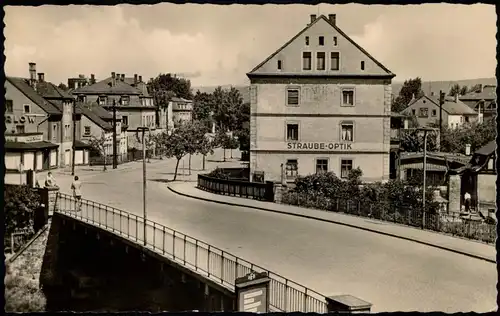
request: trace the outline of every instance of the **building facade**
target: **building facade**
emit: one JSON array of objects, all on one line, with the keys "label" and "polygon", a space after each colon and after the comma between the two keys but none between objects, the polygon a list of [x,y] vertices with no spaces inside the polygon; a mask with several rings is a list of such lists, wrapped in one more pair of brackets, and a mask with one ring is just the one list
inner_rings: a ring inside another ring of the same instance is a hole
[{"label": "building facade", "polygon": [[491,118],[495,116],[497,112],[496,99],[496,86],[492,85],[481,85],[478,91],[471,92],[465,95],[460,97],[460,100],[478,113],[478,117],[480,121],[486,119]]},{"label": "building facade", "polygon": [[250,130],[250,160],[251,178],[254,172],[263,172],[266,180],[281,181],[282,167],[287,181],[292,181],[296,176],[331,171],[340,177],[346,178],[351,170],[358,167],[362,169],[364,181],[388,180],[389,176],[391,132],[390,128],[391,80],[395,75],[372,57],[337,27],[335,13],[327,17],[311,15],[311,21],[305,28],[247,75],[251,81],[250,98],[251,107]]},{"label": "building facade", "polygon": [[[450,129],[454,129],[464,124],[471,123],[478,119],[478,113],[464,103],[460,101],[458,95],[454,97],[446,98],[442,106],[442,124]],[[440,110],[439,101],[433,97],[425,95],[417,99],[410,101],[409,105],[402,113],[406,115],[415,117],[420,126],[427,126],[430,124],[435,124],[439,125]]]},{"label": "building facade", "polygon": [[185,122],[191,122],[192,120],[193,103],[192,100],[188,100],[183,98],[173,97],[169,103],[168,107],[172,112],[171,120],[172,120],[170,124],[173,124],[174,127]]},{"label": "building facade", "polygon": [[[140,145],[136,138],[136,134],[139,127],[149,127],[153,132],[156,128],[156,108],[153,103],[153,98],[148,95],[145,86],[142,82],[136,82],[135,87],[127,82],[124,74],[118,74],[112,72],[111,77],[87,86],[77,89],[71,92],[77,97],[78,101],[84,103],[95,103],[102,107],[110,113],[112,113],[114,107],[118,116],[122,118],[122,124],[127,126],[127,143],[129,147],[136,148],[140,148]],[[138,76],[136,80],[142,81],[142,77]],[[123,143],[120,139],[119,143]]]}]

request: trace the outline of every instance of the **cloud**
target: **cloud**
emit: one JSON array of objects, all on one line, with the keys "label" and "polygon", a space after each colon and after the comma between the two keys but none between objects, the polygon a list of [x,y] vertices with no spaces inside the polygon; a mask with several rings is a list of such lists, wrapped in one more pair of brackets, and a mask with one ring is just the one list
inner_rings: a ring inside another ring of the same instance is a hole
[{"label": "cloud", "polygon": [[[240,85],[248,82],[245,74],[297,33],[309,22],[309,14],[318,14],[318,7],[300,5],[226,6],[161,4],[153,6],[68,6],[6,7],[5,23],[6,73],[13,76],[28,76],[28,62],[36,62],[38,72],[46,72],[46,79],[58,83],[80,74],[95,74],[98,79],[108,77],[112,71],[129,75],[137,73],[148,79],[160,73],[186,74],[194,86],[226,84]],[[365,6],[356,4],[338,5],[321,4],[319,14],[337,13],[337,24],[371,54],[397,75],[396,81],[418,76],[426,80],[446,80],[494,76],[496,64],[496,17],[494,7],[487,5],[462,6],[458,5],[432,4],[413,6]]]}]

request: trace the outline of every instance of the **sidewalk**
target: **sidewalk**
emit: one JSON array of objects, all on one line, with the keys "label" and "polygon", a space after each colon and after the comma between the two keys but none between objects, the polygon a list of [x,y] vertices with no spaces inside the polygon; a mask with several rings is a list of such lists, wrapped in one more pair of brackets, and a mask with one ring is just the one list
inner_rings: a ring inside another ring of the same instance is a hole
[{"label": "sidewalk", "polygon": [[337,213],[311,209],[302,208],[294,206],[258,201],[255,200],[210,193],[196,188],[197,182],[174,182],[168,184],[168,188],[175,193],[192,198],[229,205],[251,208],[296,216],[328,222],[351,227],[416,242],[460,254],[494,263],[496,263],[496,250],[495,246],[438,233],[372,219]]}]

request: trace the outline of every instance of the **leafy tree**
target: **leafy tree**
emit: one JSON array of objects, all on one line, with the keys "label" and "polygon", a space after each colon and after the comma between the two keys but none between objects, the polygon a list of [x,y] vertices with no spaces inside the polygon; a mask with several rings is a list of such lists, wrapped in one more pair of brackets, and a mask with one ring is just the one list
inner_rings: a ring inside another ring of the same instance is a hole
[{"label": "leafy tree", "polygon": [[470,124],[465,124],[453,129],[446,127],[443,128],[443,132],[441,138],[442,151],[461,153],[465,153],[466,144],[471,144],[471,151],[474,151],[482,147],[491,141],[495,139],[497,130],[495,119],[488,119],[480,123],[478,122],[474,122]]},{"label": "leafy tree", "polygon": [[[411,129],[401,131],[401,150],[407,152],[422,152],[424,149],[424,133],[415,129],[411,128]],[[438,136],[437,138],[438,133],[437,131],[427,132],[427,151],[436,151],[438,148]]]},{"label": "leafy tree", "polygon": [[94,136],[92,136],[89,142],[90,146],[103,157],[104,161],[103,171],[107,171],[106,163],[107,165],[107,151],[106,153],[107,145],[106,146],[107,139],[106,135],[103,131],[102,136],[98,138]]},{"label": "leafy tree", "polygon": [[418,98],[424,95],[422,88],[422,83],[421,78],[417,77],[418,78],[406,80],[403,84],[398,96],[394,99],[391,105],[391,111],[400,113],[402,111],[406,108],[413,97]]},{"label": "leafy tree", "polygon": [[466,94],[468,91],[468,87],[466,86],[460,87],[460,85],[458,84],[454,84],[450,89],[449,93],[448,94],[449,96],[453,96],[453,97],[458,94],[459,95],[461,96]]},{"label": "leafy tree", "polygon": [[178,77],[169,73],[165,74],[160,74],[154,79],[149,81],[147,85],[149,93],[153,93],[157,91],[169,92],[178,97],[187,99],[191,100],[193,97],[191,90],[191,84],[190,80]]},{"label": "leafy tree", "polygon": [[199,153],[203,155],[203,165],[202,167],[204,171],[205,169],[205,165],[206,155],[209,154],[213,155],[214,151],[214,143],[212,139],[208,137],[209,136],[205,134],[200,140],[200,142],[198,145],[198,153]]},{"label": "leafy tree", "polygon": [[482,85],[480,84],[476,84],[474,85],[469,88],[469,92],[480,92]]},{"label": "leafy tree", "polygon": [[212,95],[208,93],[198,91],[194,96],[193,101],[193,119],[195,120],[207,122],[211,121],[211,111],[213,110],[213,106]]},{"label": "leafy tree", "polygon": [[58,88],[64,91],[68,91],[69,89],[64,83],[60,83],[58,86]]},{"label": "leafy tree", "polygon": [[223,148],[223,160],[225,163],[226,159],[226,149],[229,149],[232,145],[232,140],[231,136],[228,135],[228,133],[221,130],[218,130],[215,136],[214,143],[214,145],[217,147]]},{"label": "leafy tree", "polygon": [[247,127],[245,127],[235,132],[235,136],[237,136],[239,144],[239,147],[240,151],[249,151],[250,149],[250,129]]},{"label": "leafy tree", "polygon": [[20,186],[16,185],[6,185],[4,188],[4,211],[5,221],[4,240],[10,240],[10,235],[20,229],[25,229],[32,230],[34,222],[34,212],[41,203],[40,196],[36,193],[32,189],[25,185]]}]

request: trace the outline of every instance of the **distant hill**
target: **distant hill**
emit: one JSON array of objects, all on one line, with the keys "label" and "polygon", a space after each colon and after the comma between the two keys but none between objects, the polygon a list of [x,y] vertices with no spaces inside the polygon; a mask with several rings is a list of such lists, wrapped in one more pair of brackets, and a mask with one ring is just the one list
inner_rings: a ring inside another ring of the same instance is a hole
[{"label": "distant hill", "polygon": [[[438,95],[440,90],[443,90],[447,94],[452,86],[457,83],[461,86],[465,85],[469,87],[473,86],[477,84],[488,85],[496,85],[497,83],[496,78],[481,78],[477,79],[473,79],[452,81],[423,81],[422,86],[423,92],[430,96],[432,91],[436,95]],[[244,102],[250,102],[250,91],[249,86],[233,86],[239,90]],[[193,94],[198,90],[201,92],[212,93],[218,86],[203,86],[201,87],[193,87]],[[401,88],[402,88],[403,84],[402,82],[392,82],[392,92],[394,95],[398,95]],[[233,85],[221,85],[221,89],[230,89]]]},{"label": "distant hill", "polygon": [[[239,86],[225,85],[221,85],[222,90],[228,90],[232,87],[236,88],[240,93],[242,97],[244,103],[250,102],[250,87],[248,86]],[[192,90],[194,94],[199,90],[200,92],[211,93],[219,86],[203,86],[201,87],[193,87]]]},{"label": "distant hill", "polygon": [[[458,84],[461,86],[466,86],[470,87],[477,84],[488,85],[496,85],[496,78],[481,78],[477,79],[473,79],[452,81],[422,81],[422,89],[426,95],[431,95],[431,92],[434,92],[434,95],[439,95],[439,91],[441,90],[447,94],[450,90],[450,89],[454,84]],[[392,82],[392,93],[397,96],[403,85],[403,82]]]}]

